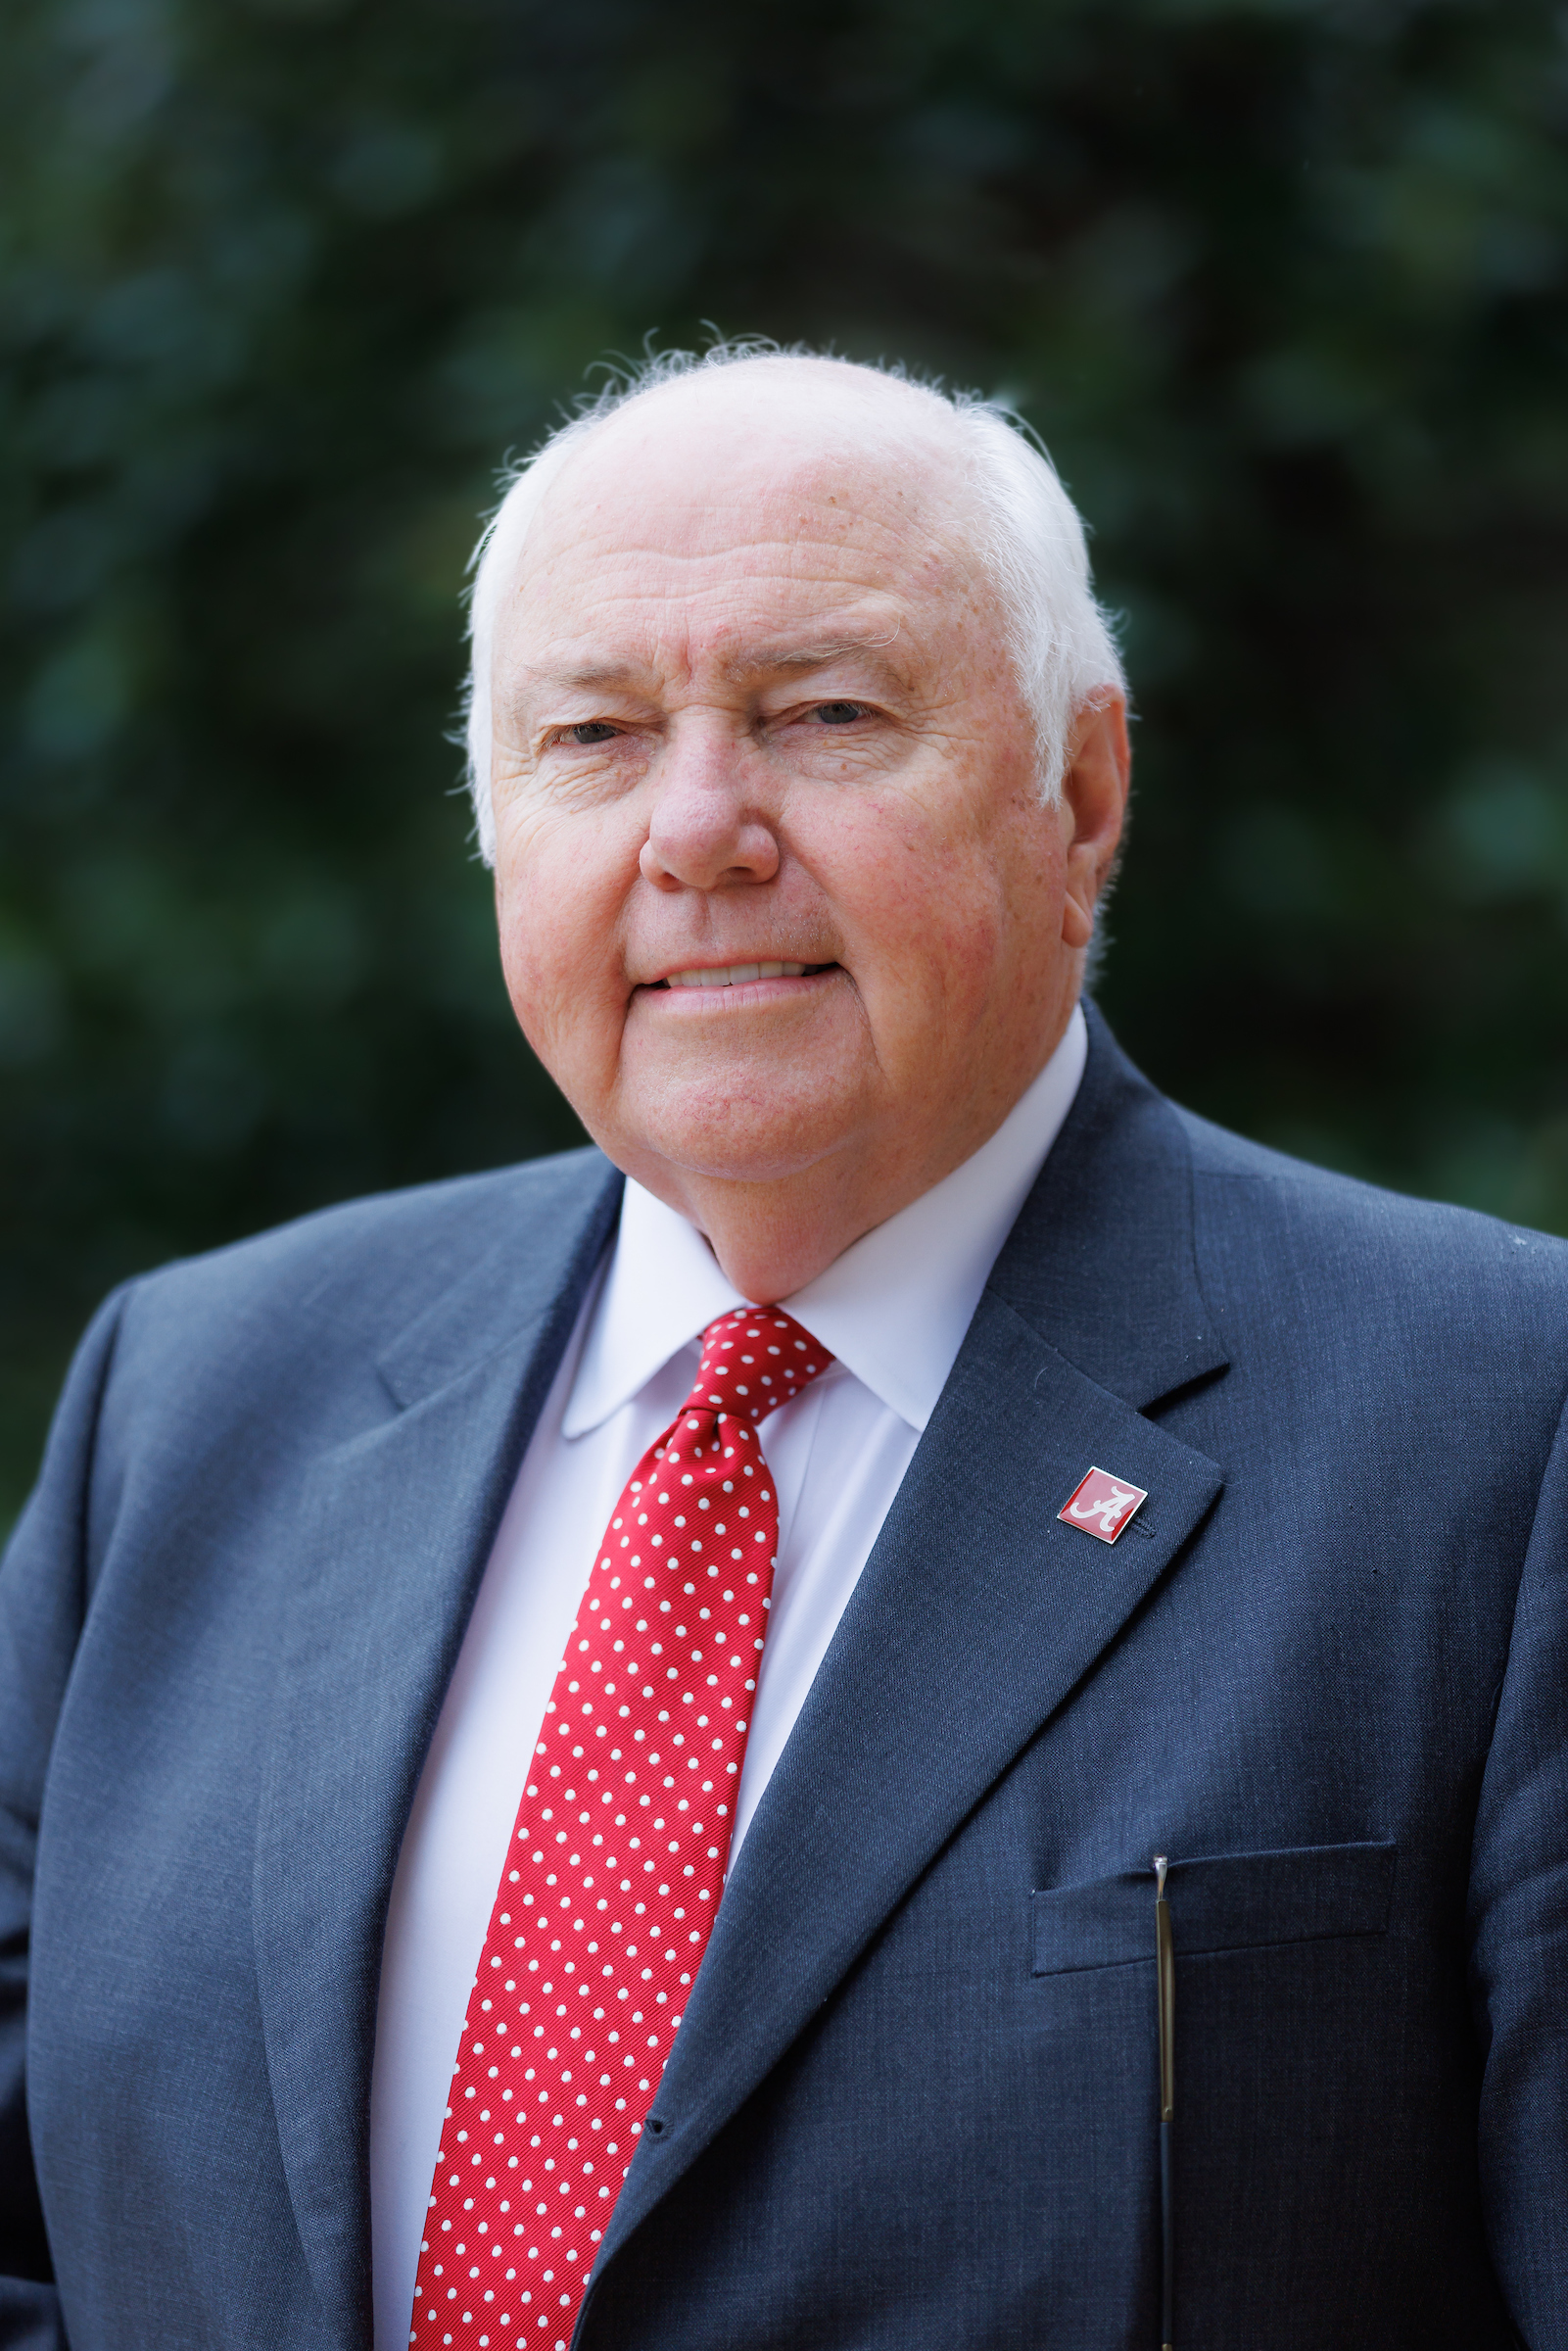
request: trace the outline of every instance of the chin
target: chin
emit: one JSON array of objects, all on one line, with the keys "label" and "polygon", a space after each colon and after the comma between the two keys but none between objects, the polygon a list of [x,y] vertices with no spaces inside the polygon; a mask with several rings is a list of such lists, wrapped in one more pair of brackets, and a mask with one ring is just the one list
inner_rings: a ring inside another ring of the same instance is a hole
[{"label": "chin", "polygon": [[647,1119],[630,1122],[624,1130],[629,1148],[622,1162],[637,1173],[637,1163],[657,1163],[685,1175],[709,1180],[749,1184],[777,1183],[802,1174],[832,1152],[845,1137],[837,1123],[818,1117],[737,1117],[734,1102],[721,1102],[697,1116],[672,1116],[669,1102],[657,1106]]},{"label": "chin", "polygon": [[676,1133],[649,1137],[650,1147],[666,1166],[707,1180],[751,1184],[777,1183],[805,1173],[832,1148],[831,1141],[815,1149],[802,1149],[799,1135],[752,1134],[714,1135],[710,1130],[695,1134]]},{"label": "chin", "polygon": [[711,1072],[695,1082],[648,1072],[645,1080],[621,1098],[617,1125],[627,1155],[611,1147],[609,1155],[624,1165],[657,1160],[688,1175],[720,1181],[753,1184],[780,1182],[803,1173],[848,1142],[855,1129],[860,1101],[842,1099],[844,1088],[811,1092],[782,1077],[775,1086],[761,1074],[748,1070],[743,1077],[715,1080]]}]

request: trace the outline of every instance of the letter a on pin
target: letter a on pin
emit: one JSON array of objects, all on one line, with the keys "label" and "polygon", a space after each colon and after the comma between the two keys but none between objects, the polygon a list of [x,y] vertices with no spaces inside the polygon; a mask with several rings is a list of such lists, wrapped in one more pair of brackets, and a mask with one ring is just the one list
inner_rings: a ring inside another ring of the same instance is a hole
[{"label": "letter a on pin", "polygon": [[1099,1468],[1091,1467],[1058,1513],[1059,1519],[1108,1544],[1114,1544],[1148,1497],[1145,1491]]}]

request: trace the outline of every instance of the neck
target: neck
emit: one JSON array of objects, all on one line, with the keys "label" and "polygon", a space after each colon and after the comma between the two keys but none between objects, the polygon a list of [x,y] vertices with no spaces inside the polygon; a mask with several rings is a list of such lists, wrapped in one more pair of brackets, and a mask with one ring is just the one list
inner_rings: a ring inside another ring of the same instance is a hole
[{"label": "neck", "polygon": [[644,1187],[688,1219],[707,1240],[724,1273],[742,1296],[761,1306],[793,1297],[857,1241],[930,1190],[990,1140],[1050,1058],[1048,1052],[1024,1081],[989,1101],[972,1100],[968,1117],[923,1153],[894,1145],[878,1152],[846,1145],[802,1170],[769,1180],[751,1180],[686,1169],[661,1160],[628,1169]]},{"label": "neck", "polygon": [[806,1174],[817,1181],[793,1178],[781,1182],[756,1183],[687,1175],[678,1183],[652,1187],[704,1234],[727,1277],[744,1297],[761,1306],[792,1296],[831,1266],[854,1242],[930,1187],[912,1174],[903,1180],[864,1181],[830,1162]]}]

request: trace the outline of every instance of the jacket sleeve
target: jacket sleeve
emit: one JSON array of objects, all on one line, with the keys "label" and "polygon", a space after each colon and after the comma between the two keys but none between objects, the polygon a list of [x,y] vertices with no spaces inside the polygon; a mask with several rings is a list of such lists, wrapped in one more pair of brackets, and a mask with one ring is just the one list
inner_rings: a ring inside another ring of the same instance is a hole
[{"label": "jacket sleeve", "polygon": [[26,2010],[30,1911],[40,1810],[53,1739],[85,1609],[88,1581],[88,1520],[94,1445],[100,1405],[126,1293],[119,1291],[102,1308],[80,1347],[58,1410],[40,1479],[0,1563],[0,2351],[65,2351],[67,2342],[29,2144],[25,2092]]},{"label": "jacket sleeve", "polygon": [[1471,1985],[1483,2062],[1479,2138],[1482,2190],[1491,2252],[1516,2327],[1529,2351],[1568,2351],[1568,1425],[1560,1424],[1538,1506],[1479,1805],[1470,1883]]}]

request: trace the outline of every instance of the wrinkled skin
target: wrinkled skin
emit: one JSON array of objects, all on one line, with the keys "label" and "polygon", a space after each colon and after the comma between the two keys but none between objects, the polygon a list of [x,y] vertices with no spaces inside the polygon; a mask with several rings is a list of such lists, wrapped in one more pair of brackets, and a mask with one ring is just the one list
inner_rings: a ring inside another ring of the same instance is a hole
[{"label": "wrinkled skin", "polygon": [[[528,1037],[609,1158],[698,1225],[740,1292],[761,1302],[790,1295],[859,1236],[943,1177],[990,1135],[1050,1056],[1076,1001],[1096,897],[1116,850],[1128,788],[1124,711],[1111,693],[1080,711],[1060,807],[1040,804],[1033,732],[1005,650],[998,601],[969,549],[956,459],[936,436],[891,435],[872,408],[719,378],[639,403],[591,438],[545,497],[498,621],[494,684],[497,890],[502,963],[515,1011]],[[810,966],[803,974],[722,985],[665,986],[670,975],[767,961]]]}]

